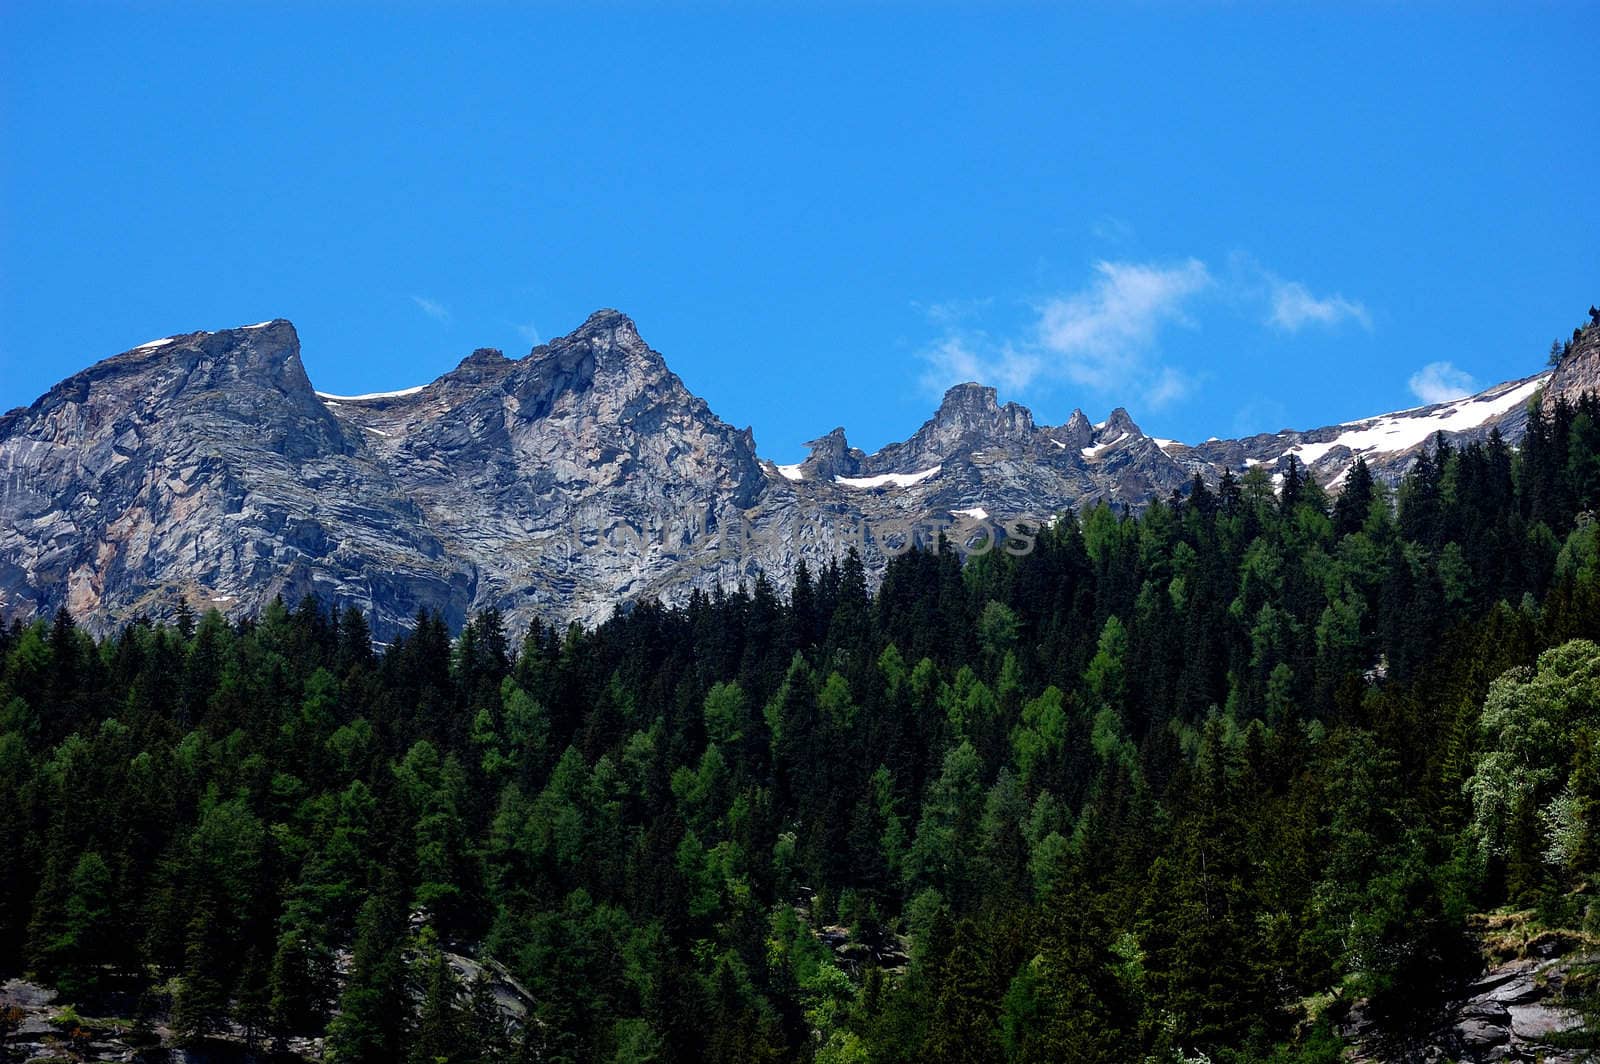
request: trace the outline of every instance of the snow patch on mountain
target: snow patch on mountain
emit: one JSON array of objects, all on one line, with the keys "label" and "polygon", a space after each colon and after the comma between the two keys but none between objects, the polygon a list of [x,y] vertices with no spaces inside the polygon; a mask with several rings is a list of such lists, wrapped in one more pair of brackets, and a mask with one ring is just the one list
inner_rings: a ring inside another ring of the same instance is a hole
[{"label": "snow patch on mountain", "polygon": [[835,483],[851,488],[866,489],[878,488],[887,486],[910,487],[939,473],[943,465],[936,465],[931,468],[912,473],[891,473],[868,477],[852,478],[835,476]]},{"label": "snow patch on mountain", "polygon": [[412,387],[398,390],[357,395],[338,395],[319,391],[315,393],[320,399],[343,402],[356,402],[403,397],[416,394],[422,391],[427,385],[419,385]]},{"label": "snow patch on mountain", "polygon": [[1427,409],[1427,413],[1402,412],[1364,421],[1348,423],[1349,430],[1328,441],[1299,444],[1284,453],[1293,455],[1304,464],[1313,465],[1335,449],[1343,447],[1358,453],[1396,453],[1406,451],[1430,439],[1439,432],[1457,433],[1476,428],[1526,402],[1543,386],[1549,375],[1544,374],[1498,394],[1482,395]]},{"label": "snow patch on mountain", "polygon": [[1121,433],[1109,441],[1080,449],[1082,455],[1087,461],[1096,459],[1128,438],[1128,433]]}]

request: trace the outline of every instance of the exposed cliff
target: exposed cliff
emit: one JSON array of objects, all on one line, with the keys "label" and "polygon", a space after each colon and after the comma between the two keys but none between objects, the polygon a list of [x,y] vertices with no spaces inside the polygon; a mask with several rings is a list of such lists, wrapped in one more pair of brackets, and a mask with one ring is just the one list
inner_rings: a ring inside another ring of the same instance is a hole
[{"label": "exposed cliff", "polygon": [[[1281,474],[1292,457],[1332,484],[1362,455],[1380,476],[1397,476],[1438,431],[1456,439],[1521,435],[1528,402],[1550,375],[1509,382],[1467,399],[1327,428],[1189,445],[1148,437],[1120,407],[1098,425],[1078,410],[1061,426],[1038,425],[1029,410],[978,384],[958,385],[911,438],[868,455],[850,446],[842,427],[818,439],[805,462],[781,467],[760,459],[751,433],[724,423],[674,375],[625,315],[604,309],[574,331],[515,360],[482,348],[428,386],[341,397],[315,392],[301,364],[298,336],[287,321],[163,338],[98,363],[0,420],[0,612],[29,617],[64,607],[100,631],[144,613],[168,614],[179,601],[249,615],[279,594],[292,601],[307,593],[366,612],[379,639],[407,627],[418,608],[438,609],[455,626],[475,610],[497,606],[512,621],[597,622],[636,601],[737,585],[763,572],[782,584],[802,560],[818,566],[856,546],[874,573],[891,553],[946,532],[964,548],[1025,547],[1019,524],[1104,500],[1137,508],[1225,471]],[[1595,386],[1599,326],[1585,332],[1550,381],[1549,395]]]}]

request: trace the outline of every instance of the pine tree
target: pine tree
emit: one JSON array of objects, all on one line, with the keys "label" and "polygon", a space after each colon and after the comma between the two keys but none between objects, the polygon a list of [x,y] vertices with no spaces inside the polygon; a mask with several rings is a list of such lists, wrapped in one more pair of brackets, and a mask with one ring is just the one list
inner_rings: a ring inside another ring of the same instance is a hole
[{"label": "pine tree", "polygon": [[1008,1058],[1026,1064],[1071,1060],[1092,1064],[1115,1064],[1137,1057],[1128,1031],[1129,1009],[1121,977],[1113,970],[1110,935],[1097,901],[1075,868],[1046,902],[1039,952],[1022,967],[1007,996],[1008,1018],[1007,1030]]},{"label": "pine tree", "polygon": [[228,1017],[230,997],[228,962],[233,943],[227,941],[215,898],[209,890],[204,890],[194,902],[186,933],[183,974],[173,1002],[172,1027],[182,1040],[189,1041],[221,1028]]},{"label": "pine tree", "polygon": [[472,982],[464,1021],[466,1029],[465,1045],[470,1049],[464,1057],[464,1064],[497,1064],[508,1059],[512,1052],[511,1033],[494,991],[490,976],[485,972],[480,972]]},{"label": "pine tree", "polygon": [[1516,905],[1526,906],[1534,904],[1538,900],[1546,882],[1546,875],[1543,857],[1544,849],[1537,808],[1530,793],[1520,792],[1512,808],[1507,840],[1506,887],[1508,900]]},{"label": "pine tree", "polygon": [[1280,494],[1280,512],[1287,517],[1292,515],[1302,498],[1305,480],[1300,461],[1291,453],[1287,458]]},{"label": "pine tree", "polygon": [[459,1003],[460,987],[452,966],[429,932],[421,945],[419,959],[414,963],[416,982],[420,984],[422,996],[414,1033],[411,1040],[409,1060],[414,1064],[446,1064],[471,1057],[471,1050],[464,1047],[463,1040],[468,1031],[461,1015]]},{"label": "pine tree", "polygon": [[1579,877],[1586,877],[1590,889],[1600,887],[1600,752],[1597,748],[1596,735],[1594,731],[1584,731],[1578,735],[1569,785],[1575,805],[1578,833],[1571,860],[1572,869]]},{"label": "pine tree", "polygon": [[411,1009],[403,953],[405,930],[405,914],[395,895],[398,884],[388,883],[363,904],[358,919],[349,981],[339,999],[339,1010],[328,1028],[327,1057],[334,1064],[389,1064],[406,1058],[404,1048]]},{"label": "pine tree", "polygon": [[70,877],[60,930],[53,934],[41,953],[40,968],[54,978],[62,993],[70,1000],[94,992],[101,982],[101,969],[115,933],[111,910],[112,884],[110,869],[97,851],[85,851],[78,859]]},{"label": "pine tree", "polygon": [[1369,513],[1374,496],[1374,481],[1364,456],[1358,456],[1344,478],[1344,482],[1334,506],[1333,519],[1335,536],[1342,537],[1361,531]]},{"label": "pine tree", "polygon": [[972,920],[964,919],[957,924],[952,947],[936,973],[932,1020],[922,1048],[922,1059],[932,1064],[996,1064],[1001,1058],[992,985],[991,958]]}]

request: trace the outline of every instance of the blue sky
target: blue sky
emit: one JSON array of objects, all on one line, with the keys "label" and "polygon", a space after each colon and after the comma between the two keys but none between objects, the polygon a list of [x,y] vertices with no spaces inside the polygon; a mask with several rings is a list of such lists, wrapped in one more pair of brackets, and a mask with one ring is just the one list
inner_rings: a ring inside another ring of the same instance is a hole
[{"label": "blue sky", "polygon": [[554,6],[9,3],[0,18],[0,409],[29,402],[61,376],[153,337],[287,316],[299,327],[306,366],[319,389],[348,394],[432,380],[480,345],[518,356],[605,305],[625,310],[689,385],[730,423],[753,426],[763,455],[795,461],[807,440],[841,423],[868,450],[907,435],[933,410],[943,384],[976,375],[1051,423],[1125,404],[1148,433],[1182,439],[1330,423],[1537,371],[1550,344],[1600,299],[1600,186],[1592,167],[1600,78],[1587,53],[1596,13],[1581,3],[1484,6],[1182,4],[1100,5],[603,5],[576,12]]}]

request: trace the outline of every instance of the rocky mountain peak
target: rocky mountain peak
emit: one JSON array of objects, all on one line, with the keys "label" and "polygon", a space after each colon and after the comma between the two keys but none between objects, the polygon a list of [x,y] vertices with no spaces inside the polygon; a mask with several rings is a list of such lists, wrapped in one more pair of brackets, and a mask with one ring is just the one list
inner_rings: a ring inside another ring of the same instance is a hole
[{"label": "rocky mountain peak", "polygon": [[1066,424],[1050,429],[1049,435],[1064,448],[1070,450],[1079,450],[1092,444],[1095,430],[1085,413],[1080,409],[1074,409]]},{"label": "rocky mountain peak", "polygon": [[24,429],[24,415],[46,416],[65,405],[119,408],[142,396],[137,417],[150,418],[200,410],[221,411],[248,422],[268,422],[281,409],[338,433],[315,396],[300,357],[300,342],[292,323],[278,319],[256,325],[213,332],[200,331],[152,340],[100,362],[58,384],[25,411],[17,410],[0,420],[0,436]]},{"label": "rocky mountain peak", "polygon": [[800,560],[819,565],[862,543],[869,572],[881,572],[886,556],[864,530],[936,513],[974,518],[1048,513],[1110,501],[1138,507],[1203,477],[1279,464],[1291,452],[1323,483],[1335,482],[1357,453],[1387,480],[1399,476],[1437,430],[1468,440],[1498,429],[1514,444],[1524,430],[1528,400],[1542,388],[1555,396],[1600,387],[1600,320],[1579,330],[1555,372],[1511,381],[1464,400],[1318,429],[1185,445],[1150,439],[1121,407],[1097,427],[1079,410],[1062,426],[1040,428],[1023,405],[999,403],[993,387],[956,385],[912,438],[866,456],[837,428],[814,441],[800,468],[761,464],[750,432],[725,424],[672,372],[624,314],[604,309],[516,362],[483,347],[429,386],[345,397],[315,394],[301,362],[299,338],[288,321],[154,339],[65,379],[30,406],[0,417],[0,615],[39,616],[63,605],[102,631],[143,611],[169,611],[180,598],[247,616],[279,593],[360,606],[381,639],[405,628],[421,604],[441,610],[452,625],[492,604],[518,625],[534,618],[599,622],[621,605],[747,582],[761,571],[782,583]]},{"label": "rocky mountain peak", "polygon": [[640,362],[664,368],[664,359],[644,342],[631,318],[616,310],[602,309],[594,312],[573,332],[552,342],[551,346],[586,349],[601,357],[622,355]]},{"label": "rocky mountain peak", "polygon": [[457,367],[441,379],[459,384],[480,385],[499,378],[515,367],[516,363],[507,358],[502,351],[492,348],[478,348],[459,363]]},{"label": "rocky mountain peak", "polygon": [[905,468],[923,468],[940,463],[960,454],[1007,442],[1026,443],[1035,432],[1032,414],[1027,408],[1013,402],[998,405],[995,388],[969,382],[950,387],[933,416],[906,443],[891,445],[874,455],[869,465],[889,471]]},{"label": "rocky mountain peak", "polygon": [[571,333],[535,347],[523,361],[534,365],[538,376],[557,390],[594,388],[626,399],[652,387],[664,384],[683,390],[675,375],[671,373],[661,355],[644,343],[631,319],[618,311],[603,308],[591,314],[582,325]]},{"label": "rocky mountain peak", "polygon": [[836,427],[828,433],[806,444],[811,453],[801,465],[803,471],[810,476],[831,481],[836,476],[853,476],[858,473],[863,455],[861,450],[849,447],[844,427]]},{"label": "rocky mountain peak", "polygon": [[287,393],[310,392],[310,384],[300,359],[300,341],[294,326],[287,320],[277,319],[255,325],[212,332],[203,331],[150,341],[91,368],[90,374],[102,368],[111,372],[145,365],[164,365],[182,375],[172,379],[188,390],[219,386],[230,381],[275,386]]},{"label": "rocky mountain peak", "polygon": [[936,416],[952,416],[962,411],[984,413],[997,411],[997,392],[995,388],[983,385],[976,382],[964,382],[946,389]]},{"label": "rocky mountain peak", "polygon": [[1126,409],[1122,407],[1117,407],[1112,411],[1104,425],[1099,432],[1101,439],[1109,439],[1121,436],[1142,436],[1143,434]]},{"label": "rocky mountain peak", "polygon": [[568,341],[591,337],[608,337],[613,342],[625,342],[642,343],[634,322],[629,316],[615,309],[609,308],[600,308],[591,313],[579,327],[566,337]]},{"label": "rocky mountain peak", "polygon": [[997,402],[996,388],[969,382],[948,388],[938,410],[929,424],[963,433],[992,433],[997,431],[1007,435],[1021,434],[1032,430],[1033,423],[1031,411],[1011,401],[1001,406]]}]

